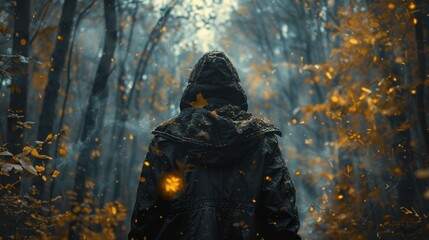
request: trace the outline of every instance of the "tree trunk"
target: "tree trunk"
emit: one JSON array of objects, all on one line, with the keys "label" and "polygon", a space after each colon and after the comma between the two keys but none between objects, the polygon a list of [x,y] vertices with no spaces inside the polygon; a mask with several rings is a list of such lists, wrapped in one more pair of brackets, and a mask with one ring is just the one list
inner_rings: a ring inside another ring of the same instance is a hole
[{"label": "tree trunk", "polygon": [[429,130],[426,119],[425,112],[425,89],[426,69],[426,65],[425,42],[428,42],[424,35],[424,26],[427,26],[429,21],[427,17],[428,11],[427,7],[425,8],[423,1],[416,1],[419,11],[416,11],[413,15],[417,21],[415,25],[415,31],[417,51],[417,81],[419,81],[419,85],[416,89],[416,95],[417,109],[418,119],[422,135],[423,141],[423,148],[426,150],[425,155],[427,158],[429,154]]},{"label": "tree trunk", "polygon": [[[103,50],[103,54],[101,58],[97,69],[85,115],[84,126],[81,137],[81,141],[83,142],[83,148],[78,160],[76,169],[74,191],[76,194],[76,199],[78,204],[82,203],[86,192],[85,182],[91,179],[89,175],[96,165],[97,157],[91,157],[91,153],[96,149],[100,147],[100,142],[97,140],[102,128],[102,117],[104,114],[108,93],[107,82],[110,72],[111,64],[115,49],[117,40],[116,5],[116,0],[104,0],[105,29],[106,33]],[[79,239],[81,229],[78,216],[76,221],[70,223],[69,234],[69,239]]]},{"label": "tree trunk", "polygon": [[[78,39],[78,31],[79,25],[84,16],[94,4],[97,0],[93,0],[92,2],[88,4],[86,8],[82,11],[80,13],[76,21],[72,36],[71,37],[71,42],[69,47],[67,65],[67,81],[65,89],[65,93],[62,104],[60,112],[60,117],[58,125],[58,131],[62,130],[65,117],[67,102],[69,95],[71,84],[72,83],[71,72],[72,56],[75,62],[79,62],[79,52],[77,51],[73,54],[73,50],[76,39]],[[55,143],[53,156],[56,160],[53,163],[53,169],[57,168],[57,162],[58,153],[60,142],[58,139]],[[53,180],[49,187],[49,195],[48,200],[53,199],[55,186],[58,182]],[[76,79],[78,74],[76,72]]]},{"label": "tree trunk", "polygon": [[[73,26],[73,20],[77,4],[77,0],[65,0],[62,10],[62,15],[59,24],[59,28],[54,49],[51,56],[51,67],[48,74],[48,82],[45,90],[39,122],[37,140],[42,140],[49,134],[53,132],[53,126],[56,115],[56,104],[58,100],[58,91],[60,87],[60,78],[64,66]],[[34,178],[33,183],[39,191],[36,197],[42,198],[45,190],[45,182],[40,178]],[[42,165],[42,160],[35,160],[35,165]],[[49,151],[48,146],[45,146],[43,151],[45,155]]]},{"label": "tree trunk", "polygon": [[[8,150],[16,155],[21,152],[24,134],[23,128],[17,124],[17,121],[25,122],[26,115],[28,84],[28,63],[18,58],[13,63],[12,68],[17,70],[12,77],[13,81],[10,87],[10,95],[9,110],[7,122],[7,132]],[[13,44],[12,49],[13,55],[19,55],[24,57],[28,57],[29,47],[30,3],[30,1],[15,1]],[[16,219],[17,216],[4,215],[1,207],[0,214],[0,238],[10,239],[7,237],[15,233]],[[15,183],[13,194],[18,194],[20,187],[20,175],[11,172],[9,176],[0,176],[0,184],[4,186],[6,185]],[[0,197],[7,193],[3,188],[0,192]],[[23,116],[18,118],[12,116],[18,116],[16,115]]]},{"label": "tree trunk", "polygon": [[[121,134],[117,134],[120,125],[122,129],[126,123],[126,116],[128,111],[125,107],[126,101],[130,99],[128,99],[126,93],[126,80],[127,76],[126,69],[126,65],[129,54],[131,48],[132,40],[134,34],[135,24],[135,20],[138,10],[138,5],[133,9],[132,20],[128,40],[126,46],[125,44],[126,49],[125,53],[119,61],[119,72],[117,81],[116,104],[115,115],[112,132],[112,136],[110,144],[110,149],[115,151],[108,157],[107,164],[105,171],[110,174],[114,175],[114,169],[112,169],[114,159],[116,159],[120,151],[122,152],[123,145],[118,142],[123,142]],[[101,206],[106,201],[107,191],[109,183],[103,187],[101,199]],[[119,35],[120,39],[125,38],[125,34],[123,29],[121,26],[119,29]],[[125,17],[123,10],[119,8],[119,13],[121,17]]]}]

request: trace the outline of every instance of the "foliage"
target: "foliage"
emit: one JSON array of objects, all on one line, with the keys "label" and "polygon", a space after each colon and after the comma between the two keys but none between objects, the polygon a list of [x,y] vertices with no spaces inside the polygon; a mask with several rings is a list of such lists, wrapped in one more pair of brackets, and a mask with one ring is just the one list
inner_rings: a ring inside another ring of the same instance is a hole
[{"label": "foliage", "polygon": [[[120,201],[108,202],[99,207],[99,203],[92,193],[88,191],[82,203],[77,200],[75,192],[69,191],[69,195],[71,211],[67,212],[67,217],[65,222],[76,222],[79,218],[78,224],[74,227],[80,228],[82,232],[82,239],[115,239],[115,228],[119,226],[126,218],[127,210]],[[90,190],[95,184],[89,181],[86,184]],[[122,232],[125,229],[121,228]]]},{"label": "foliage", "polygon": [[[416,128],[416,110],[411,101],[422,83],[416,80],[417,53],[415,35],[413,29],[416,22],[412,15],[412,11],[426,11],[422,9],[416,10],[413,2],[403,1],[391,1],[387,4],[380,1],[367,6],[363,5],[355,8],[346,7],[339,9],[338,16],[339,24],[328,26],[334,30],[333,39],[339,39],[339,47],[331,49],[329,61],[309,67],[314,77],[308,79],[309,84],[319,84],[327,88],[327,97],[324,102],[305,106],[302,110],[307,121],[318,114],[325,115],[333,124],[324,125],[337,136],[329,144],[339,150],[336,163],[338,168],[332,179],[332,184],[327,192],[323,194],[319,214],[316,218],[315,230],[322,232],[331,239],[366,239],[376,233],[377,239],[394,238],[418,239],[428,234],[429,220],[424,207],[413,202],[406,206],[396,202],[394,198],[407,198],[401,191],[401,183],[414,177],[414,172],[419,162],[424,162],[424,156],[415,153],[421,152],[424,145],[412,140],[409,132]],[[370,160],[357,165],[353,157],[345,157],[353,154],[360,157],[369,156]],[[386,181],[373,183],[370,178],[376,174]],[[420,192],[418,198],[422,198],[424,193]]]},{"label": "foliage", "polygon": [[381,144],[377,149],[384,150],[387,143],[379,140],[384,139],[392,139],[397,132],[407,130],[412,122],[406,122],[394,129],[390,129],[389,117],[411,113],[415,109],[409,109],[409,98],[416,93],[417,82],[412,82],[404,78],[404,74],[416,60],[415,41],[413,31],[406,31],[413,28],[413,21],[408,12],[408,6],[399,0],[394,8],[390,4],[380,3],[370,5],[369,9],[356,12],[350,8],[343,8],[339,10],[339,14],[341,22],[338,26],[330,26],[338,31],[331,37],[341,39],[340,47],[331,49],[329,61],[313,67],[313,71],[317,73],[315,77],[309,80],[309,84],[321,84],[328,88],[328,97],[324,103],[306,106],[303,110],[309,119],[311,113],[320,112],[330,118],[341,131],[334,131],[339,134],[336,144],[340,147],[355,147]]},{"label": "foliage", "polygon": [[[8,222],[6,226],[2,226],[16,229],[16,234],[9,239],[65,239],[62,235],[66,230],[67,224],[80,219],[80,226],[83,230],[83,236],[89,239],[112,239],[115,237],[114,230],[119,224],[125,220],[127,209],[118,201],[105,203],[102,207],[98,207],[98,203],[94,201],[94,197],[91,192],[87,193],[86,197],[82,203],[77,202],[73,191],[69,193],[70,204],[72,208],[71,211],[62,211],[57,205],[63,203],[63,196],[59,195],[47,201],[36,198],[38,189],[33,185],[28,193],[20,195],[18,190],[13,187],[18,183],[16,182],[10,184],[0,185],[0,204],[2,216],[9,216],[16,221]],[[63,130],[56,134],[49,134],[44,141],[36,141],[35,146],[25,146],[21,153],[15,155],[9,152],[4,147],[0,149],[0,158],[1,174],[7,176],[12,172],[23,177],[39,177],[46,181],[49,176],[52,180],[58,177],[60,170],[54,169],[50,174],[46,174],[44,166],[33,165],[31,158],[36,158],[46,160],[54,160],[49,156],[39,154],[45,144],[51,144],[61,136],[65,134]],[[89,189],[94,185],[88,182]],[[16,181],[21,181],[21,177]]]}]

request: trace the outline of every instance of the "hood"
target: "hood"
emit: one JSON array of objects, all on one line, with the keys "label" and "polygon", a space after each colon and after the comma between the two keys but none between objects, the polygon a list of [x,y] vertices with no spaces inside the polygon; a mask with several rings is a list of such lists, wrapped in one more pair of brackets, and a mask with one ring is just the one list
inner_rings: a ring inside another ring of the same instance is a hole
[{"label": "hood", "polygon": [[[198,62],[191,73],[187,87],[183,94],[180,105],[181,113],[163,123],[154,129],[152,133],[170,140],[182,143],[187,143],[186,147],[190,157],[194,157],[208,164],[222,165],[226,163],[230,163],[241,156],[258,141],[257,137],[270,132],[281,136],[281,132],[265,119],[259,118],[248,112],[247,98],[239,83],[238,74],[228,58],[222,52],[208,52]],[[247,144],[239,144],[245,142]]]},{"label": "hood", "polygon": [[202,56],[194,67],[190,75],[187,86],[182,96],[180,104],[180,111],[193,107],[193,103],[197,100],[198,95],[205,99],[207,108],[215,109],[228,104],[237,106],[242,110],[247,111],[248,107],[247,102],[247,97],[240,84],[240,80],[237,72],[231,62],[224,53],[217,51],[211,51]]}]

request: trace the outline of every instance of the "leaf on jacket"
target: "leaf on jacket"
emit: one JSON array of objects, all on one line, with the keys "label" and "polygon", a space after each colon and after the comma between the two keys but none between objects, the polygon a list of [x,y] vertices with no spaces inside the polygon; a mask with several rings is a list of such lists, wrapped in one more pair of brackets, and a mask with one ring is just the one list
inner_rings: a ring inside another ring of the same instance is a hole
[{"label": "leaf on jacket", "polygon": [[198,108],[202,108],[207,105],[208,105],[208,103],[207,99],[205,99],[202,93],[197,93],[196,97],[196,101],[189,102],[191,103],[189,104],[193,107]]},{"label": "leaf on jacket", "polygon": [[160,188],[162,195],[165,199],[172,199],[176,197],[184,188],[184,181],[182,175],[178,172],[172,172],[165,174],[160,181]]}]

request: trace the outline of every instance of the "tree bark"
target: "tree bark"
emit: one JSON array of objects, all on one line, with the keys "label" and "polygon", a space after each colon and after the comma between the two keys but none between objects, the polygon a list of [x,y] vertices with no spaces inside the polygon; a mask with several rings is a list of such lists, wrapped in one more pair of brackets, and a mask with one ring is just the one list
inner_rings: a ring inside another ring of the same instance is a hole
[{"label": "tree bark", "polygon": [[[67,68],[67,81],[65,89],[65,94],[61,109],[61,113],[58,125],[58,131],[60,131],[63,127],[64,120],[65,116],[67,102],[69,95],[71,83],[72,82],[71,75],[71,68],[72,58],[74,55],[74,60],[79,63],[78,56],[78,51],[73,55],[72,55],[75,42],[78,37],[78,33],[77,31],[80,23],[84,16],[90,9],[94,4],[97,0],[93,0],[92,2],[88,4],[86,8],[82,11],[80,13],[76,21],[68,53]],[[51,181],[48,200],[51,200],[53,198],[56,181]],[[54,153],[54,158],[57,158],[58,154],[59,146],[60,142],[59,140],[55,142]],[[57,165],[57,161],[53,161],[53,169],[55,169]]]},{"label": "tree bark", "polygon": [[[80,139],[83,143],[83,148],[78,159],[75,176],[74,192],[76,193],[76,199],[78,204],[82,203],[87,190],[85,186],[86,181],[90,180],[89,174],[93,169],[96,164],[98,157],[91,158],[91,153],[100,146],[99,142],[97,139],[101,131],[102,125],[102,117],[104,113],[108,94],[107,83],[110,72],[111,64],[114,54],[116,46],[117,38],[116,7],[116,0],[104,0],[105,29],[106,33],[103,50],[103,54],[101,58],[97,69],[85,115],[83,131]],[[70,223],[69,234],[69,239],[79,239],[81,230],[78,216],[77,220]]]},{"label": "tree bark", "polygon": [[417,114],[423,140],[423,149],[426,149],[425,156],[428,157],[429,153],[429,130],[426,119],[425,112],[425,89],[426,69],[426,65],[425,42],[428,42],[424,35],[424,28],[425,24],[429,25],[427,22],[429,21],[427,16],[428,12],[428,6],[425,7],[423,1],[416,1],[419,11],[416,11],[413,15],[416,20],[415,29],[416,42],[417,52],[417,81],[419,81],[419,84],[416,89]]},{"label": "tree bark", "polygon": [[[116,137],[119,136],[118,131],[119,125],[123,126],[126,122],[121,119],[126,119],[127,111],[126,113],[125,105],[127,97],[126,92],[126,78],[127,80],[126,65],[127,61],[131,47],[136,21],[135,21],[138,10],[138,4],[134,9],[132,15],[132,21],[129,34],[127,43],[125,46],[126,50],[122,57],[118,61],[119,72],[117,80],[117,86],[115,106],[115,110],[114,121],[112,131],[112,137],[110,143],[110,149],[115,151],[108,157],[106,162],[107,164],[104,168],[104,172],[107,172],[110,176],[110,174],[115,175],[116,170],[112,168],[114,161],[122,151],[123,145],[118,142],[123,142],[122,137]],[[107,192],[111,185],[106,184],[101,191],[100,203],[101,207],[107,200]],[[123,27],[119,27],[119,39],[125,39],[125,33]],[[118,9],[120,18],[125,17],[127,12],[120,8]],[[116,177],[112,180],[115,182]],[[120,23],[119,26],[123,26]]]},{"label": "tree bark", "polygon": [[[37,140],[42,140],[49,134],[53,132],[53,126],[56,115],[56,104],[58,100],[58,91],[60,87],[60,78],[65,62],[71,36],[73,25],[73,21],[77,4],[77,0],[66,0],[63,5],[61,18],[59,24],[59,28],[54,49],[51,56],[51,67],[48,74],[48,82],[45,90],[39,122],[37,137]],[[33,179],[33,183],[38,190],[36,197],[43,198],[45,187],[45,182],[39,177]],[[45,155],[49,151],[48,146],[45,146],[43,151]],[[35,160],[35,164],[42,165],[42,160]]]}]

